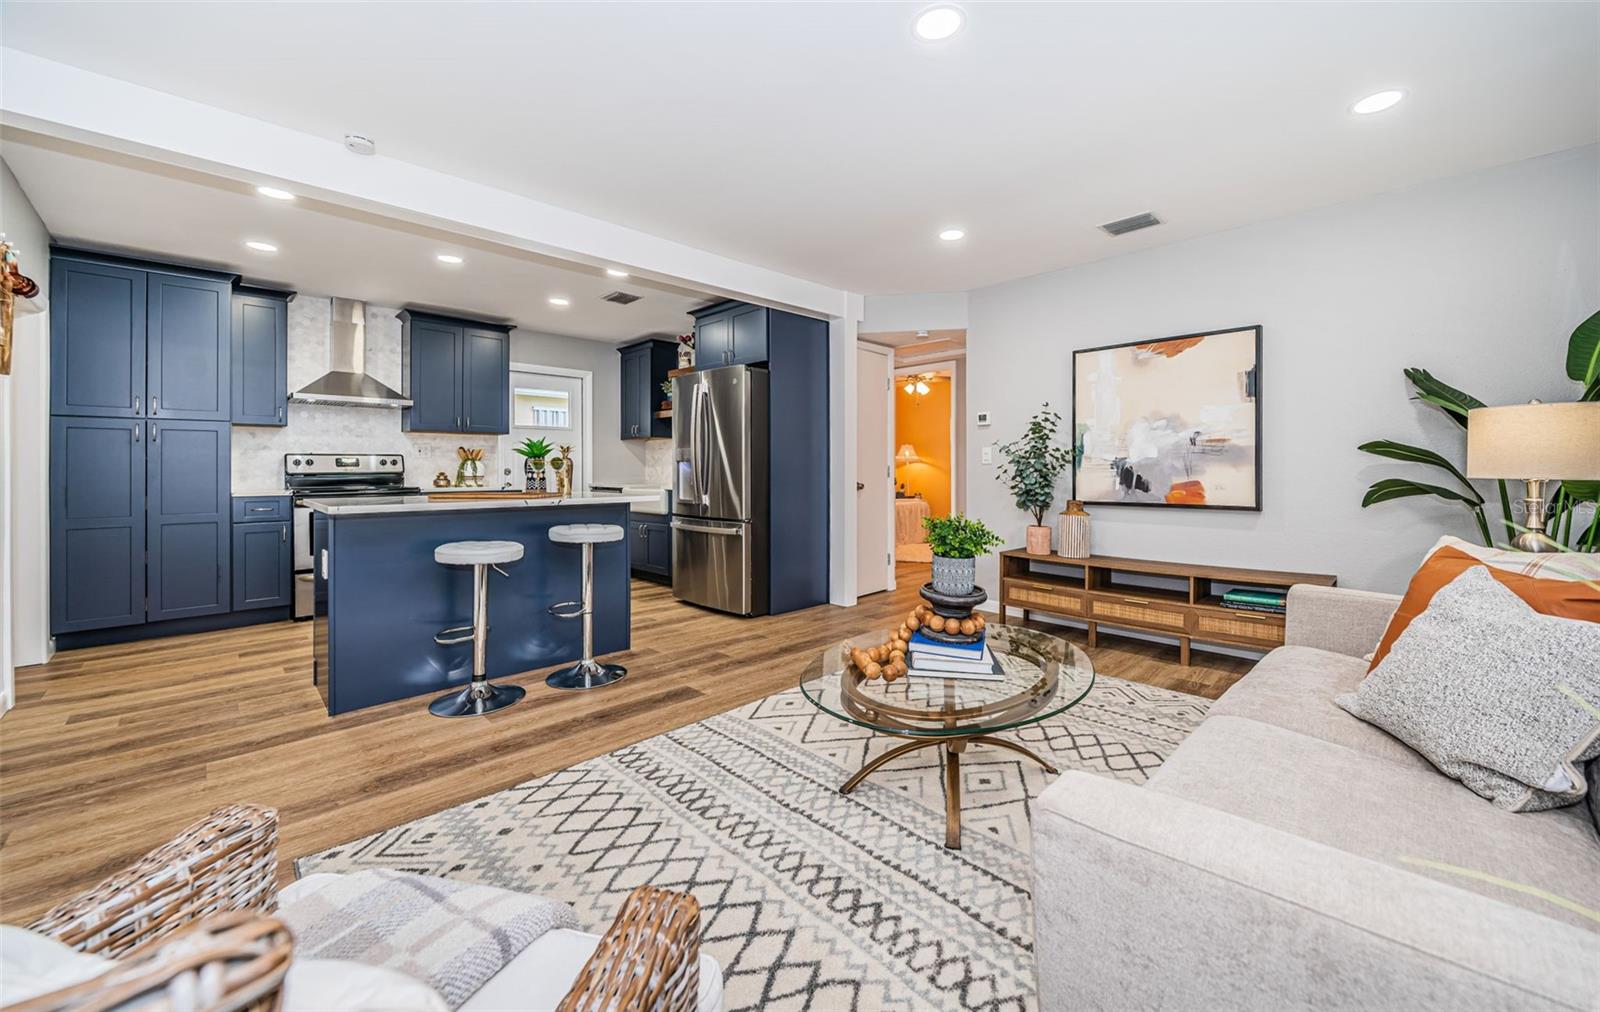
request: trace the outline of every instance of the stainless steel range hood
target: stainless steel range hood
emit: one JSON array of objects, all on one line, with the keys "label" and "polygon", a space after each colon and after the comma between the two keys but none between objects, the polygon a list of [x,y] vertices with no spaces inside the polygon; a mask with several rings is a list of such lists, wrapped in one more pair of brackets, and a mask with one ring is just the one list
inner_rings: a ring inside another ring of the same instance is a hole
[{"label": "stainless steel range hood", "polygon": [[409,408],[412,402],[365,372],[365,303],[357,300],[332,298],[331,305],[328,372],[290,395],[292,402],[332,405],[391,408]]}]

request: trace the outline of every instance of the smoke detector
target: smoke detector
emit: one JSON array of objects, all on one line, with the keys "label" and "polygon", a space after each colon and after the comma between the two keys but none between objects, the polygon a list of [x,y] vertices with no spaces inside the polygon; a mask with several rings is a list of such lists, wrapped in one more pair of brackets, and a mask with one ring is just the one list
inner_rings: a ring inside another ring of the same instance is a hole
[{"label": "smoke detector", "polygon": [[1161,220],[1152,213],[1147,212],[1099,225],[1100,229],[1113,236],[1120,236],[1135,231],[1161,224]]},{"label": "smoke detector", "polygon": [[351,152],[359,155],[370,156],[375,154],[376,146],[373,140],[363,135],[357,134],[347,134],[344,138],[344,146]]}]

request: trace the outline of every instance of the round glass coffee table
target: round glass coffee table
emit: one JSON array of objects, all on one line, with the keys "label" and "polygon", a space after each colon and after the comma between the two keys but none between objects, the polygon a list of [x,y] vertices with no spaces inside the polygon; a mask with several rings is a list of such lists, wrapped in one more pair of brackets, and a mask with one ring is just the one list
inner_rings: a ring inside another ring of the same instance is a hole
[{"label": "round glass coffee table", "polygon": [[[869,761],[841,785],[840,792],[848,794],[873,772],[901,756],[925,748],[941,748],[946,802],[946,848],[960,848],[960,757],[969,744],[984,744],[1024,755],[1052,774],[1058,771],[1026,747],[995,734],[1041,721],[1065,711],[1085,699],[1094,683],[1094,666],[1085,652],[1061,638],[1016,626],[990,623],[986,640],[1002,671],[999,681],[909,675],[892,682],[868,680],[846,665],[845,643],[833,645],[815,658],[800,682],[804,697],[826,714],[888,736],[911,739]],[[885,642],[888,634],[854,639],[857,646]]]}]

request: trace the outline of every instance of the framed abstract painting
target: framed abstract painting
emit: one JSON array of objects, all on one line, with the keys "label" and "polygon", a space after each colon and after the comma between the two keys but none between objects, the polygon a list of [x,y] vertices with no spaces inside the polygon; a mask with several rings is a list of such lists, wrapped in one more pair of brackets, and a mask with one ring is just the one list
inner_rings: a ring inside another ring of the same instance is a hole
[{"label": "framed abstract painting", "polygon": [[1261,507],[1261,326],[1251,326],[1074,351],[1073,359],[1074,498],[1090,505],[1126,505],[1259,511]]}]

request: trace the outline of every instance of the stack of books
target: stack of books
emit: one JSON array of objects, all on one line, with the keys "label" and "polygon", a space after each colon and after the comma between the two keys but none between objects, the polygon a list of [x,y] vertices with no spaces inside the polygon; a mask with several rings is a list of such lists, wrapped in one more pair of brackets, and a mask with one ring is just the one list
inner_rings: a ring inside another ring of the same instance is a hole
[{"label": "stack of books", "polygon": [[1000,667],[986,643],[986,635],[981,635],[973,644],[953,644],[936,641],[926,636],[920,630],[912,634],[907,662],[910,676],[1001,681],[1004,677]]},{"label": "stack of books", "polygon": [[1286,596],[1284,592],[1272,591],[1235,589],[1227,592],[1222,597],[1222,606],[1231,609],[1279,614],[1284,614],[1286,610]]}]

